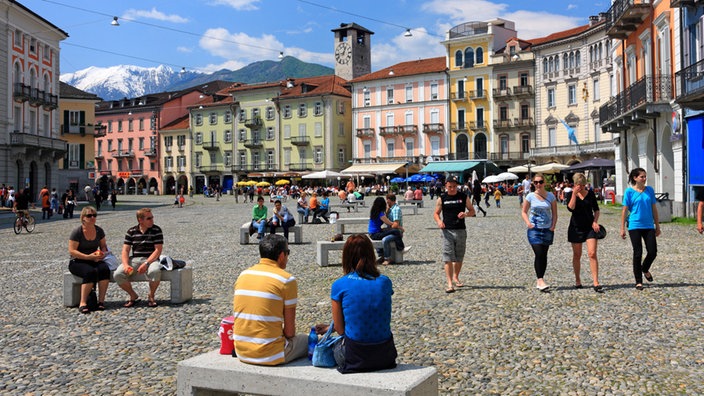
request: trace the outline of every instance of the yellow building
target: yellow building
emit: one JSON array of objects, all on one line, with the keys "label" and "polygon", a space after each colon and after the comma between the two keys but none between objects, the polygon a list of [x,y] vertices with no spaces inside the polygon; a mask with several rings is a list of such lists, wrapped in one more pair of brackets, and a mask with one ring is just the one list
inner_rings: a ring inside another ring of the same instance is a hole
[{"label": "yellow building", "polygon": [[59,107],[60,121],[60,136],[66,143],[67,150],[63,159],[59,160],[58,182],[57,189],[62,190],[70,187],[75,191],[80,191],[87,185],[92,187],[96,178],[94,157],[95,149],[95,137],[105,136],[105,127],[95,122],[95,105],[103,100],[97,96],[81,90],[60,81]]}]

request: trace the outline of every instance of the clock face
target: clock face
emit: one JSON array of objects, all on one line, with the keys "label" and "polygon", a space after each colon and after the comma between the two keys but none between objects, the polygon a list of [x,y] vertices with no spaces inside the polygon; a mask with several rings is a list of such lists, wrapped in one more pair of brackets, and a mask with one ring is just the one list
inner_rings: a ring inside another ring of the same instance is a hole
[{"label": "clock face", "polygon": [[337,46],[335,53],[335,58],[338,63],[342,64],[346,64],[350,61],[351,57],[351,49],[348,43],[342,43]]}]

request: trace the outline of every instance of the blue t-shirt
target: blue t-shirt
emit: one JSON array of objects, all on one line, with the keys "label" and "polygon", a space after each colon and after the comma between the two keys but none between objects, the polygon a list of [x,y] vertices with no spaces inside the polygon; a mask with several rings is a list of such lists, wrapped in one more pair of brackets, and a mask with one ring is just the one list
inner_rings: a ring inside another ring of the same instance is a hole
[{"label": "blue t-shirt", "polygon": [[555,202],[555,197],[552,193],[548,192],[545,200],[540,199],[536,193],[531,193],[526,196],[525,200],[530,204],[529,221],[533,224],[535,228],[544,229],[549,229],[552,225],[552,209],[551,205],[554,200]]},{"label": "blue t-shirt", "polygon": [[345,335],[355,341],[369,343],[376,343],[388,340],[392,335],[390,327],[391,317],[391,297],[393,293],[391,280],[385,274],[373,279],[364,279],[354,272],[337,279],[332,285],[331,299],[341,304],[345,323]]},{"label": "blue t-shirt", "polygon": [[323,210],[321,209],[327,210],[329,206],[329,199],[328,197],[324,197],[320,202],[319,207],[319,209]]},{"label": "blue t-shirt", "polygon": [[641,229],[655,229],[652,205],[656,204],[656,200],[653,188],[647,185],[642,193],[630,187],[625,190],[622,204],[627,207],[630,212],[628,219],[628,230]]},{"label": "blue t-shirt", "polygon": [[382,211],[378,217],[378,218],[374,219],[370,218],[368,225],[368,232],[369,234],[373,234],[381,231],[382,229],[383,221],[380,219],[386,214]]}]

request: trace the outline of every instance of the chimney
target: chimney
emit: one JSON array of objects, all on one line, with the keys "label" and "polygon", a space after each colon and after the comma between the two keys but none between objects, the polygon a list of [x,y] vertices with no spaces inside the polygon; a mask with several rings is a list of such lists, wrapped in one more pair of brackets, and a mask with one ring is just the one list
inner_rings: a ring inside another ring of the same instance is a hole
[{"label": "chimney", "polygon": [[608,13],[606,12],[602,12],[598,14],[599,18],[599,21],[603,21],[606,20]]},{"label": "chimney", "polygon": [[595,25],[595,24],[599,22],[600,18],[600,17],[596,15],[593,15],[589,16],[589,26],[591,27]]}]

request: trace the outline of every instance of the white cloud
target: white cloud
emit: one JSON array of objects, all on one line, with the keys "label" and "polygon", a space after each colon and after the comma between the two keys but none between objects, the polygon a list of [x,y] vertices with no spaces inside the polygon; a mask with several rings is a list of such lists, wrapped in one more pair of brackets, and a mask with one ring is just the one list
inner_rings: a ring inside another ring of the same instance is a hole
[{"label": "white cloud", "polygon": [[516,22],[516,29],[520,38],[525,39],[530,39],[542,37],[561,31],[573,28],[580,25],[580,18],[564,16],[545,12],[521,11],[511,12],[501,17]]},{"label": "white cloud", "polygon": [[178,46],[176,49],[178,52],[183,53],[191,53],[193,52],[193,48],[189,47],[182,46]]},{"label": "white cloud", "polygon": [[175,23],[187,23],[188,19],[175,14],[168,15],[158,10],[155,7],[150,10],[144,10],[130,9],[125,12],[122,17],[123,19],[127,20],[150,19]]},{"label": "white cloud", "polygon": [[431,58],[445,55],[445,51],[443,46],[439,44],[441,38],[428,34],[425,28],[412,28],[412,37],[405,37],[403,31],[392,39],[390,43],[375,43],[372,47],[372,66],[373,70],[379,70],[397,63],[419,59]]},{"label": "white cloud", "polygon": [[196,68],[195,70],[202,73],[207,73],[209,74],[223,69],[232,70],[238,70],[246,66],[252,62],[243,62],[235,60],[231,60],[218,64],[209,64],[205,66]]},{"label": "white cloud", "polygon": [[576,9],[578,6],[575,4],[568,4],[567,9],[568,10]]},{"label": "white cloud", "polygon": [[269,34],[265,34],[260,37],[255,37],[251,36],[246,33],[232,33],[224,28],[213,28],[207,30],[200,39],[199,46],[213,55],[227,59],[235,58],[252,60],[275,59],[278,57],[278,52],[284,50],[284,45],[273,36]]},{"label": "white cloud", "polygon": [[262,0],[211,0],[208,4],[215,5],[222,5],[226,6],[231,7],[237,10],[248,11],[255,10],[259,9],[256,4]]}]

